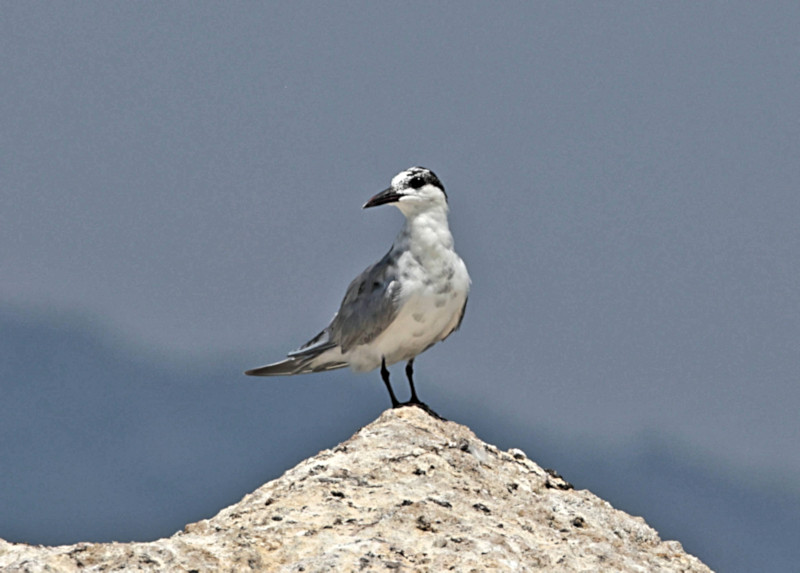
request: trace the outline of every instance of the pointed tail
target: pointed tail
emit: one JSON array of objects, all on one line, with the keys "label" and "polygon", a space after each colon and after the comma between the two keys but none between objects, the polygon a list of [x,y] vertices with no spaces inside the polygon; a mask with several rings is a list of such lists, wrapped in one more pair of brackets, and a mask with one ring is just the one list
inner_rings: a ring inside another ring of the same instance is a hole
[{"label": "pointed tail", "polygon": [[332,370],[346,367],[349,363],[339,360],[318,360],[321,356],[322,352],[315,352],[303,355],[290,355],[290,357],[281,361],[245,371],[245,375],[256,376],[287,376]]}]

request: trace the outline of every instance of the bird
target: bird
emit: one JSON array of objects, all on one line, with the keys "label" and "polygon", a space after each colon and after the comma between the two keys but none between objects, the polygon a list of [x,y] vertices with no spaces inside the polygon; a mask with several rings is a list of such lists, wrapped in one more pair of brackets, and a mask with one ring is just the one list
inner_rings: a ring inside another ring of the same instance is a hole
[{"label": "bird", "polygon": [[[339,309],[328,326],[296,350],[289,352],[284,360],[245,371],[249,376],[287,376],[332,370],[347,367],[356,372],[367,372],[380,367],[381,377],[388,391],[393,408],[412,405],[421,407],[438,416],[418,398],[413,379],[414,361],[417,356],[459,329],[465,314],[471,282],[465,263],[454,249],[453,237],[448,224],[448,198],[441,180],[429,169],[415,165],[392,177],[389,187],[371,197],[361,208],[365,209],[383,205],[395,205],[405,217],[405,222],[387,254],[376,263],[368,267],[349,284]],[[400,403],[393,391],[387,366],[406,361],[405,371],[411,392],[409,401]]]}]

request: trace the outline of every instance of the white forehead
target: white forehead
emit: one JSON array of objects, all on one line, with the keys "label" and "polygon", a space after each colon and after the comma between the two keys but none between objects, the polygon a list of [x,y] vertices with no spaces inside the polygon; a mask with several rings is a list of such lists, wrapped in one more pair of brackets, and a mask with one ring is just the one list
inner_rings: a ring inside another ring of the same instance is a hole
[{"label": "white forehead", "polygon": [[406,186],[402,184],[406,182],[411,178],[416,175],[423,175],[426,171],[425,169],[417,167],[412,167],[397,174],[391,181],[391,186],[396,188],[397,187]]},{"label": "white forehead", "polygon": [[409,178],[410,172],[408,170],[398,173],[391,181],[391,187],[400,187],[403,182]]}]

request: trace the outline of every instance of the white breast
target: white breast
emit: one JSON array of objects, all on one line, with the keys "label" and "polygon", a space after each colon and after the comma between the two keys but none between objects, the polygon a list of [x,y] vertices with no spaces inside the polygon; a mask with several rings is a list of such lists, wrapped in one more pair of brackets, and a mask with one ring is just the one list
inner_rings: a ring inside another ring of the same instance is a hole
[{"label": "white breast", "polygon": [[464,262],[453,253],[454,259],[448,262],[442,276],[432,278],[428,272],[409,273],[403,280],[398,312],[393,322],[372,343],[353,348],[344,356],[354,371],[365,371],[380,367],[382,356],[386,358],[387,365],[413,358],[431,346],[447,337],[458,324],[469,291],[469,279]]}]

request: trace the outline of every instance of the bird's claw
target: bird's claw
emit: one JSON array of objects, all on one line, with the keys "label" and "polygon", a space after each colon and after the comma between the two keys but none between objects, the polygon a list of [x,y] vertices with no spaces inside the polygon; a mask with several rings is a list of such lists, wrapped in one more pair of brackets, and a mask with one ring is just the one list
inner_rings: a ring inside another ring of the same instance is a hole
[{"label": "bird's claw", "polygon": [[447,421],[447,419],[443,417],[436,412],[426,404],[418,400],[411,399],[405,402],[393,404],[392,408],[411,407],[413,406],[421,409],[433,417],[441,421]]}]

